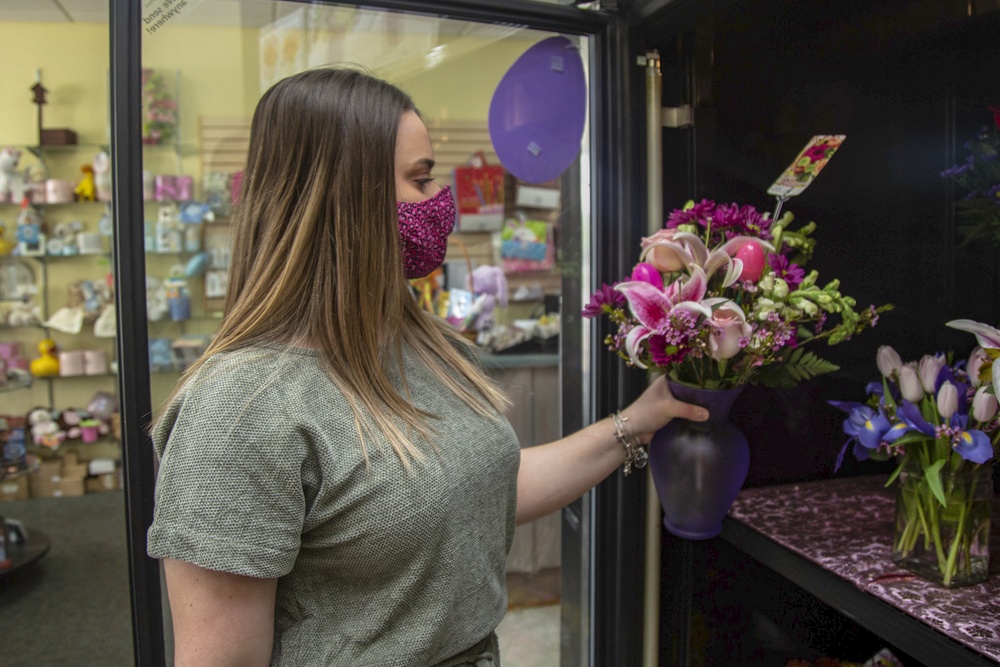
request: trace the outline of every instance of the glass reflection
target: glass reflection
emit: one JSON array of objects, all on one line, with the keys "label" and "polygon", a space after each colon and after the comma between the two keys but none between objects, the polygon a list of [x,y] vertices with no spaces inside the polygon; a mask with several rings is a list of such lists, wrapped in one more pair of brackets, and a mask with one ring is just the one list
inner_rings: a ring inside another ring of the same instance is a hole
[{"label": "glass reflection", "polygon": [[[343,6],[281,2],[188,1],[183,10],[169,17],[150,16],[143,33],[145,141],[143,162],[150,359],[152,403],[158,407],[169,394],[184,367],[203,350],[220,321],[228,257],[228,218],[239,184],[249,136],[249,120],[261,94],[277,80],[309,68],[341,64],[360,67],[401,87],[412,96],[432,137],[437,182],[457,187],[455,172],[473,164],[500,167],[486,121],[493,92],[508,68],[530,47],[552,34],[506,26],[479,24]],[[465,319],[456,322],[484,347],[486,366],[516,402],[509,416],[523,447],[560,437],[558,337],[562,261],[579,262],[579,257],[562,256],[557,264],[559,229],[565,225],[580,226],[589,216],[585,153],[569,174],[582,201],[571,206],[560,200],[560,181],[545,184],[539,200],[517,201],[524,184],[501,172],[502,213],[495,222],[475,224],[468,217],[451,237],[443,270],[429,282],[414,282],[415,296],[440,315],[449,316],[448,300],[454,305],[477,267],[505,267],[509,301],[495,311],[496,332],[485,335]],[[558,664],[560,535],[558,513],[518,529],[508,560],[511,612],[499,631],[505,656],[512,664]],[[505,235],[529,222],[548,260],[535,265],[506,262],[500,251]],[[516,657],[528,634],[532,635],[534,658]],[[586,64],[587,40],[573,38]],[[169,616],[165,606],[167,653],[171,654]]]}]

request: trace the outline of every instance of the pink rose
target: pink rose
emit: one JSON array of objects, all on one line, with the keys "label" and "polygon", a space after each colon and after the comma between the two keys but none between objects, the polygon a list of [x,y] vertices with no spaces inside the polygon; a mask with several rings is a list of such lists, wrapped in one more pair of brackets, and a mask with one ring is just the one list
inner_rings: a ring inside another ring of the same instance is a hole
[{"label": "pink rose", "polygon": [[740,340],[749,338],[752,331],[750,325],[746,322],[742,313],[723,306],[713,312],[708,321],[720,331],[712,335],[709,342],[710,356],[716,360],[728,359],[736,355],[741,349]]},{"label": "pink rose", "polygon": [[684,260],[671,248],[657,244],[673,241],[675,235],[680,232],[676,229],[663,229],[648,237],[644,237],[641,242],[642,251],[648,251],[644,259],[662,273],[668,273],[682,270],[685,266]]}]

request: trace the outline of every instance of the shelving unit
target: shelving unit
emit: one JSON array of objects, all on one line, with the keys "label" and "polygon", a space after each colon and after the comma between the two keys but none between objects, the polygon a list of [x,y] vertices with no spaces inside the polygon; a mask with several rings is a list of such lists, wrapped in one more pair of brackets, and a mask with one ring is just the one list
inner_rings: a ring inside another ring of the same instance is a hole
[{"label": "shelving unit", "polygon": [[[20,319],[14,326],[6,323],[7,309],[0,305],[5,324],[0,329],[0,341],[15,343],[27,365],[38,356],[36,348],[42,339],[52,339],[60,352],[92,350],[100,353],[106,365],[96,370],[81,368],[82,374],[18,375],[18,382],[5,384],[2,414],[21,422],[34,410],[42,407],[55,415],[60,411],[85,408],[98,392],[116,393],[116,376],[113,370],[115,338],[95,335],[92,323],[115,302],[104,290],[112,267],[109,201],[51,201],[41,177],[66,181],[63,190],[74,190],[83,175],[81,166],[91,164],[96,154],[109,151],[108,145],[88,143],[70,145],[8,145],[20,151],[18,170],[34,189],[25,194],[29,204],[38,214],[47,237],[35,253],[23,254],[16,235],[23,203],[10,201],[0,203],[0,218],[5,224],[4,240],[15,248],[14,253],[0,258],[4,262],[20,262],[31,271],[34,288],[30,293],[12,295],[6,306],[18,301],[36,308],[37,321],[29,324]],[[116,438],[106,436],[100,449],[89,443],[77,449],[78,440],[65,439],[56,450],[31,446],[31,424],[23,424],[28,448],[27,469],[9,470],[4,482],[18,493],[27,494],[29,477],[33,488],[42,483],[41,467],[73,452],[75,456],[66,472],[75,476],[75,490],[54,489],[44,495],[81,493],[89,473],[88,462],[95,458],[121,459],[121,445]],[[72,301],[70,287],[81,280],[91,283],[83,297],[84,321],[78,334],[49,326],[51,316]],[[45,474],[60,475],[49,467]],[[91,236],[81,239],[81,232]]]}]

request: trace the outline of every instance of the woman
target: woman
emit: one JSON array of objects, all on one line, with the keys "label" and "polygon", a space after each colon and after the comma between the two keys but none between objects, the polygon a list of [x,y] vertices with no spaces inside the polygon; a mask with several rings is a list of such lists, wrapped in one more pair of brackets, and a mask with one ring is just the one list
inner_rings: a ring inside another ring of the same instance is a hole
[{"label": "woman", "polygon": [[441,264],[456,214],[451,192],[434,183],[431,142],[411,100],[395,87],[354,70],[327,69],[304,72],[277,83],[262,97],[253,119],[248,160],[237,214],[225,318],[207,354],[185,374],[154,427],[153,439],[160,462],[154,520],[148,534],[148,554],[163,559],[179,665],[464,665],[491,657],[499,665],[494,630],[506,612],[504,565],[515,525],[560,509],[595,485],[626,459],[627,427],[646,438],[674,416],[705,418],[704,410],[674,401],[663,381],[654,383],[615,423],[610,417],[552,444],[521,450],[503,412],[505,399],[483,374],[469,345],[447,325],[418,309],[405,279],[425,275]]}]

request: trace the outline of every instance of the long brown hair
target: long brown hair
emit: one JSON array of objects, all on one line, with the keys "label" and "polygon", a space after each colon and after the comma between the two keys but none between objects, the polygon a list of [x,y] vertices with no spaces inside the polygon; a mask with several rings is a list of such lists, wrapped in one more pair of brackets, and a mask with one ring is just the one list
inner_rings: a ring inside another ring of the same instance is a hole
[{"label": "long brown hair", "polygon": [[[353,69],[326,68],[302,72],[276,83],[260,99],[252,121],[248,159],[233,222],[233,249],[224,317],[214,339],[203,356],[184,373],[174,395],[211,355],[270,340],[314,347],[332,378],[351,404],[362,449],[373,422],[407,466],[424,455],[414,443],[415,433],[432,442],[431,415],[412,406],[403,370],[403,347],[408,348],[445,386],[481,415],[506,408],[506,398],[459,348],[468,344],[449,325],[419,309],[403,273],[395,199],[395,151],[398,123],[403,112],[416,109],[411,99],[395,86]],[[391,359],[398,365],[403,391],[396,391],[385,366]]]}]

